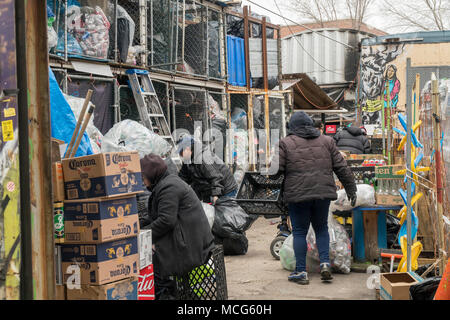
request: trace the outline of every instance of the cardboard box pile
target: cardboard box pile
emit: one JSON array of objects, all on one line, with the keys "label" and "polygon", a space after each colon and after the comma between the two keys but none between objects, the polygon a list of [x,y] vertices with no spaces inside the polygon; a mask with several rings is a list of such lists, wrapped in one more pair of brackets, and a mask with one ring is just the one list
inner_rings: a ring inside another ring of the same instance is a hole
[{"label": "cardboard box pile", "polygon": [[82,157],[63,159],[61,163],[63,171],[65,196],[64,205],[64,229],[65,235],[64,244],[60,244],[57,253],[60,267],[58,285],[66,284],[66,296],[68,300],[115,300],[119,299],[134,300],[138,299],[139,253],[139,223],[136,194],[142,191],[142,181],[139,154],[135,152],[117,152],[96,154]]}]

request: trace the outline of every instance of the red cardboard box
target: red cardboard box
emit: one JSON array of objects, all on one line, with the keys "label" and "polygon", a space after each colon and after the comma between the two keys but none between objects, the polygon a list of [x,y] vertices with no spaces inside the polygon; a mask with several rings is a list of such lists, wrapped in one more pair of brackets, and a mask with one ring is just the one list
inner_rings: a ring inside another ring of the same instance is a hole
[{"label": "red cardboard box", "polygon": [[153,269],[153,264],[150,264],[150,265],[140,270],[140,272],[138,284],[138,300],[155,300],[154,274]]}]

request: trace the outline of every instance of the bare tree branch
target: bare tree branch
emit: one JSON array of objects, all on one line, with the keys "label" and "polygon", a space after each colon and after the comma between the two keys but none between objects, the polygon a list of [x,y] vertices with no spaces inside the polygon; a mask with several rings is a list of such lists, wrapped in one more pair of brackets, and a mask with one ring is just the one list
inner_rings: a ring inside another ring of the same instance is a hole
[{"label": "bare tree branch", "polygon": [[406,31],[422,31],[443,30],[447,29],[450,25],[446,18],[450,13],[450,0],[416,0],[413,7],[410,1],[406,0],[397,0],[394,4],[391,1],[383,0],[382,4],[379,11],[383,13],[392,21],[391,28],[396,27],[405,27]]}]

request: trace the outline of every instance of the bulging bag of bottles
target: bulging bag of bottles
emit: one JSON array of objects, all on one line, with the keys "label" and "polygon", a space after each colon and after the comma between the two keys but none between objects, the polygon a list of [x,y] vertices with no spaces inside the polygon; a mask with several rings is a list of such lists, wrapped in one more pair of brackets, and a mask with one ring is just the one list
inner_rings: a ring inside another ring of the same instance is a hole
[{"label": "bulging bag of bottles", "polygon": [[[329,252],[330,256],[330,263],[334,272],[343,273],[350,273],[352,260],[351,257],[351,243],[345,228],[335,220],[330,211],[328,219],[328,228],[330,240]],[[318,272],[320,260],[314,232],[311,225],[306,238],[308,247],[307,254],[307,272]],[[280,250],[280,260],[283,268],[290,271],[294,271],[296,263],[294,250],[293,247],[293,236],[291,233],[284,242],[282,247]]]},{"label": "bulging bag of bottles", "polygon": [[331,202],[330,207],[332,212],[339,211],[347,211],[351,210],[355,207],[362,206],[370,206],[376,204],[375,195],[375,191],[373,186],[365,184],[357,184],[357,200],[355,206],[351,206],[351,203],[347,196],[345,189],[342,189],[337,192],[338,199]]},{"label": "bulging bag of bottles", "polygon": [[148,154],[153,153],[162,157],[168,154],[172,148],[170,144],[163,138],[139,123],[130,119],[126,119],[114,125],[104,136],[102,141],[101,150],[103,153],[110,152],[117,152],[138,151],[141,158]]}]

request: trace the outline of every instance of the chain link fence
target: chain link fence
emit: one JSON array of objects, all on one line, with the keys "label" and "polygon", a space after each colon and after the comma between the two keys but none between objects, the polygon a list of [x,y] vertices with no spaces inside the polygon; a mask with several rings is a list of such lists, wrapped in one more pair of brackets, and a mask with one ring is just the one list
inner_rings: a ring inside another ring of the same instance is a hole
[{"label": "chain link fence", "polygon": [[172,73],[182,73],[216,79],[222,79],[224,47],[223,13],[208,6],[208,4],[192,0],[63,0],[46,0],[52,15],[52,21],[49,31],[55,39],[50,51],[52,57],[66,60],[73,57],[98,60],[112,61],[128,65],[148,66],[155,70],[160,70]]},{"label": "chain link fence", "polygon": [[202,139],[204,133],[209,127],[208,123],[209,123],[207,107],[207,98],[206,91],[201,89],[176,86],[172,86],[172,93],[173,104],[172,113],[172,128],[178,129],[182,129],[191,135],[200,133]]}]

